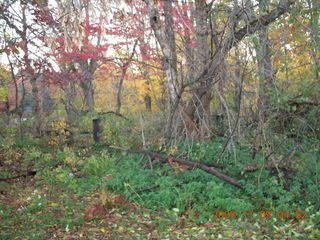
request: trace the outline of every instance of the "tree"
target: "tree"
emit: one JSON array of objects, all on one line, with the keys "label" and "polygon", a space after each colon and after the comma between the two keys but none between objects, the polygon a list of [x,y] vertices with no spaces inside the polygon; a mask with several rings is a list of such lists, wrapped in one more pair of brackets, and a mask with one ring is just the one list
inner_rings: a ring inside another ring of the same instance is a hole
[{"label": "tree", "polygon": [[[173,21],[172,1],[160,1],[163,6],[163,10],[165,26],[163,26],[158,7],[155,1],[151,0],[144,0],[148,7],[149,13],[150,24],[159,43],[164,56],[164,65],[170,93],[171,114],[176,116],[176,109],[182,109],[183,120],[186,125],[186,131],[189,136],[194,137],[202,137],[210,135],[209,122],[208,114],[210,107],[212,88],[215,83],[221,65],[231,49],[239,43],[244,38],[260,30],[276,20],[282,15],[286,13],[294,1],[286,0],[280,0],[276,7],[266,14],[260,14],[252,18],[246,17],[247,10],[248,6],[232,9],[228,5],[224,6],[229,10],[229,17],[226,22],[217,20],[221,26],[216,29],[210,28],[210,22],[219,6],[215,9],[213,2],[207,4],[205,0],[195,0],[195,17],[196,30],[194,36],[196,40],[194,66],[198,67],[192,80],[192,86],[191,95],[184,105],[179,103],[183,93],[188,84],[184,84],[178,89],[178,83],[176,67],[176,62],[177,56],[173,45],[176,45],[175,39],[170,27],[174,26]],[[169,126],[174,122],[169,122]],[[255,9],[249,9],[251,12]]]},{"label": "tree", "polygon": [[75,4],[71,1],[66,1],[64,2],[56,1],[57,7],[55,10],[56,14],[56,23],[57,29],[53,29],[53,34],[49,40],[54,55],[59,63],[62,64],[65,71],[77,73],[78,81],[83,93],[84,104],[89,111],[94,111],[94,87],[93,83],[95,70],[99,67],[99,61],[107,61],[104,55],[108,48],[108,45],[102,41],[102,35],[104,32],[103,26],[104,16],[97,16],[97,11],[94,11],[94,9],[92,1],[87,1],[80,1]]},{"label": "tree", "polygon": [[[271,58],[271,45],[268,34],[268,26],[263,26],[259,33],[259,42],[257,46],[256,46],[258,58],[258,65],[260,81],[258,101],[259,127],[260,131],[262,131],[263,126],[266,119],[267,114],[271,112],[270,99],[270,93],[275,80],[275,74],[272,63]],[[269,12],[267,8],[269,3],[266,1],[259,1],[259,10],[262,12]]]},{"label": "tree", "polygon": [[41,101],[40,94],[37,82],[38,82],[40,77],[44,70],[49,64],[46,58],[35,58],[34,48],[39,48],[43,42],[35,40],[39,40],[39,36],[43,36],[43,32],[41,28],[33,27],[37,23],[39,16],[38,7],[37,3],[25,1],[4,1],[0,5],[0,19],[2,22],[3,31],[5,39],[12,34],[13,37],[10,44],[13,48],[10,49],[18,55],[21,50],[23,56],[19,55],[21,65],[20,66],[20,70],[23,78],[26,78],[26,81],[30,81],[32,87],[33,107],[33,113],[35,117],[33,128],[34,136],[40,136],[41,134],[42,117],[41,106]]}]

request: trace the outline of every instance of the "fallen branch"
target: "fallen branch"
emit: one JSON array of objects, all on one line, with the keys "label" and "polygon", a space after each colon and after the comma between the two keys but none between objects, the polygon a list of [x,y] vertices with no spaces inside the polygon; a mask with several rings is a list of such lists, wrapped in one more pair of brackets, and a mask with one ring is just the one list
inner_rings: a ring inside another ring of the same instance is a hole
[{"label": "fallen branch", "polygon": [[163,160],[176,162],[181,164],[195,168],[198,168],[208,173],[217,177],[222,180],[231,184],[239,188],[243,188],[243,185],[242,185],[236,180],[210,167],[209,167],[202,163],[185,159],[177,158],[160,154],[158,153],[152,152],[145,150],[128,150],[118,147],[113,146],[109,146],[109,147],[120,150],[125,151],[128,153],[143,154],[149,155],[149,156]]},{"label": "fallen branch", "polygon": [[19,178],[23,177],[34,176],[37,172],[37,170],[30,170],[32,171],[28,171],[27,173],[11,177],[5,178],[0,178],[0,182],[3,181],[8,181]]},{"label": "fallen branch", "polygon": [[[225,169],[226,167],[222,165],[214,163],[200,163],[208,167],[212,167],[220,169]],[[169,163],[168,162],[168,161],[163,159],[163,160],[152,163],[152,165],[161,164]],[[151,165],[148,161],[143,167],[143,169],[151,166]],[[195,160],[194,162],[196,162]]]},{"label": "fallen branch", "polygon": [[[270,171],[274,171],[287,173],[296,173],[297,171],[296,169],[289,166],[282,165],[278,165],[273,162],[268,162],[263,165],[264,168]],[[243,175],[248,172],[253,172],[257,171],[262,167],[258,165],[259,164],[249,162],[247,165],[247,168],[242,171],[241,174],[242,175]]]}]

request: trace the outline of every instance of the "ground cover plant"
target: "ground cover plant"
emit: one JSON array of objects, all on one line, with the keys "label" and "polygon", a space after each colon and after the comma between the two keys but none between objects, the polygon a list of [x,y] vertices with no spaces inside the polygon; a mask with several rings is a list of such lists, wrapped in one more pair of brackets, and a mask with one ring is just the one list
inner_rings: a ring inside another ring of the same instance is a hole
[{"label": "ground cover plant", "polygon": [[[272,176],[272,172],[264,169],[259,171],[243,173],[246,169],[247,148],[239,149],[245,159],[227,169],[229,175],[242,177],[246,189],[238,189],[198,169],[182,171],[169,164],[142,169],[141,155],[124,155],[107,146],[89,145],[85,148],[44,148],[44,142],[27,140],[23,142],[13,143],[9,148],[8,143],[2,143],[1,149],[4,157],[1,178],[27,173],[32,168],[41,169],[33,176],[22,177],[1,183],[1,231],[3,239],[49,239],[60,238],[71,239],[75,238],[82,239],[102,238],[109,239],[166,239],[186,239],[191,236],[205,239],[220,238],[248,239],[252,238],[263,239],[303,238],[314,239],[320,236],[318,228],[320,217],[318,202],[318,194],[314,193],[315,178],[309,177],[309,187],[301,188],[304,183],[300,181],[299,173],[295,173],[296,178],[291,180],[289,190],[283,181],[289,181],[278,176]],[[202,159],[206,160],[217,155],[222,147],[221,140],[208,143],[194,142],[190,158]],[[171,149],[163,150],[178,156],[187,151],[174,145]],[[12,171],[13,166],[25,166],[25,170],[20,173]],[[309,149],[310,156],[319,153]],[[236,214],[238,219],[232,218],[232,211]],[[13,156],[19,156],[12,164]],[[157,187],[148,190],[152,185]],[[272,216],[266,215],[271,212]],[[260,178],[259,183],[255,181]]]}]

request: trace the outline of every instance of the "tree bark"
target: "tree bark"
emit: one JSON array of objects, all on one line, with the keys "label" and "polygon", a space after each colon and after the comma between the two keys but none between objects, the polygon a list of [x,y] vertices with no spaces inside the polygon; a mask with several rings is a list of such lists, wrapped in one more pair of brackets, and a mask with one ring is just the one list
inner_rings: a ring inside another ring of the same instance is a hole
[{"label": "tree bark", "polygon": [[210,135],[209,120],[210,108],[211,94],[212,96],[211,89],[203,92],[203,90],[208,88],[208,81],[206,74],[204,74],[207,70],[209,66],[211,60],[211,56],[209,38],[209,29],[207,7],[205,0],[195,0],[196,14],[196,34],[197,46],[195,52],[195,58],[197,69],[196,68],[197,88],[193,96],[187,103],[186,113],[190,120],[187,125],[188,135],[192,138],[200,136],[203,137]]},{"label": "tree bark", "polygon": [[120,114],[121,107],[122,105],[121,98],[123,86],[123,84],[126,72],[126,69],[122,69],[122,71],[119,83],[117,94],[117,107],[116,112]]},{"label": "tree bark", "polygon": [[117,94],[117,106],[116,113],[120,114],[121,106],[122,105],[121,101],[121,97],[122,93],[123,85],[125,78],[127,70],[134,56],[136,51],[136,48],[138,41],[137,39],[136,41],[133,48],[132,52],[130,56],[126,62],[120,65],[121,69],[121,74],[120,78],[118,91]]},{"label": "tree bark", "polygon": [[[263,26],[260,31],[259,36],[259,46],[257,46],[258,63],[258,67],[260,75],[258,99],[258,111],[260,127],[261,128],[265,121],[268,113],[270,112],[270,93],[275,76],[271,59],[271,54],[270,41],[268,35],[268,26]],[[259,8],[263,11],[267,10],[267,1],[259,1]]]},{"label": "tree bark", "polygon": [[76,97],[76,92],[75,85],[69,81],[67,85],[63,87],[63,90],[65,94],[65,97],[66,101],[64,102],[66,114],[67,114],[67,123],[69,126],[73,126],[75,122],[76,118],[76,110],[74,106],[74,102]]},{"label": "tree bark", "polygon": [[238,48],[236,48],[235,55],[235,59],[234,57],[235,63],[235,88],[234,105],[237,113],[241,112],[240,111],[241,103],[241,91],[242,87],[241,74],[241,63]]},{"label": "tree bark", "polygon": [[178,84],[177,61],[177,57],[175,47],[175,37],[173,27],[173,20],[172,1],[164,1],[164,10],[165,22],[166,26],[163,27],[157,7],[154,2],[154,0],[144,0],[147,4],[149,13],[150,24],[154,32],[156,38],[160,46],[164,56],[164,59],[163,59],[166,76],[168,84],[170,99],[170,107],[173,107],[178,98]]},{"label": "tree bark", "polygon": [[100,125],[101,119],[99,118],[95,119],[92,120],[93,126],[93,137],[95,143],[96,141],[96,143],[100,141],[100,136],[101,132]]},{"label": "tree bark", "polygon": [[315,77],[318,81],[319,85],[320,83],[320,60],[318,56],[319,56],[320,42],[319,17],[320,19],[319,12],[320,5],[319,1],[311,0],[307,0],[308,5],[310,13],[310,26],[311,30],[310,35],[310,40],[312,48],[311,47],[311,52]]},{"label": "tree bark", "polygon": [[85,72],[87,75],[87,77],[86,77],[80,81],[80,86],[83,92],[84,96],[84,103],[86,107],[87,107],[89,111],[94,111],[94,97],[93,78],[93,72],[89,71]]},{"label": "tree bark", "polygon": [[41,102],[39,90],[37,84],[37,79],[35,76],[31,76],[30,78],[31,86],[32,84],[33,103],[33,111],[35,116],[34,127],[33,125],[34,136],[39,137],[41,136],[42,117],[41,104]]}]

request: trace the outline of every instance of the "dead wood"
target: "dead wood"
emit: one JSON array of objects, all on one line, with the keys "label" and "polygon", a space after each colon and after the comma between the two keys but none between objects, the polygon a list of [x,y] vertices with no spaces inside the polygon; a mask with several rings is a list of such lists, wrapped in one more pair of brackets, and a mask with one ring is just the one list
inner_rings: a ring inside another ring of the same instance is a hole
[{"label": "dead wood", "polygon": [[[206,165],[202,163],[190,160],[180,158],[170,157],[172,156],[163,155],[158,153],[152,152],[145,150],[126,150],[127,153],[145,154],[150,156],[151,157],[170,162],[171,161],[188,166],[194,168],[198,168],[208,173],[217,177],[222,180],[231,184],[239,188],[243,188],[243,186],[236,180]],[[122,150],[124,150],[120,148],[116,148]]]},{"label": "dead wood", "polygon": [[37,170],[31,170],[27,172],[27,173],[11,177],[5,178],[0,178],[0,182],[3,181],[8,181],[19,178],[23,177],[34,176],[37,172]]},{"label": "dead wood", "polygon": [[100,115],[113,114],[117,116],[126,120],[128,120],[126,117],[119,113],[113,111],[109,111],[107,112],[99,112],[98,114]]},{"label": "dead wood", "polygon": [[[159,161],[151,162],[151,163],[150,165],[150,162],[146,162],[143,166],[142,168],[144,169],[150,167],[151,167],[151,165],[152,164],[153,167],[155,165],[159,165],[168,163],[168,161],[166,160],[157,160]],[[208,167],[212,167],[220,169],[225,169],[226,167],[222,165],[214,163],[200,163]],[[192,161],[191,159],[190,161]],[[194,162],[196,162],[195,160]]]},{"label": "dead wood", "polygon": [[[296,173],[297,171],[296,169],[289,166],[282,165],[278,165],[273,162],[268,162],[263,165],[263,167],[271,172],[280,171],[288,174],[289,173]],[[260,169],[262,167],[258,165],[259,164],[249,162],[247,165],[247,168],[241,172],[241,175],[243,175],[248,172],[254,172]]]}]

